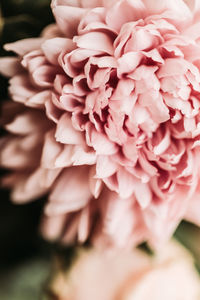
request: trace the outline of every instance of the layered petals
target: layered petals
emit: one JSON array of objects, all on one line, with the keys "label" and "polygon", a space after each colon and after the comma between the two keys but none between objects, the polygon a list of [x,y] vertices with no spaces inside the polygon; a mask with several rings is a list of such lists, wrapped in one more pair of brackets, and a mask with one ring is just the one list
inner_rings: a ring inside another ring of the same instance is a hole
[{"label": "layered petals", "polygon": [[4,186],[13,187],[13,200],[20,203],[36,198],[46,193],[50,194],[44,212],[43,233],[49,238],[62,239],[63,243],[84,242],[89,239],[97,245],[131,247],[143,241],[148,241],[151,246],[158,249],[170,237],[181,220],[185,218],[199,224],[199,192],[200,100],[200,12],[199,1],[167,0],[160,1],[150,0],[79,0],[53,0],[51,7],[57,23],[45,28],[40,38],[29,39],[7,44],[5,48],[16,53],[16,57],[5,58],[1,60],[0,72],[9,78],[9,91],[14,106],[4,105],[2,123],[10,134],[0,142],[1,153],[0,164],[12,172],[3,180]]}]

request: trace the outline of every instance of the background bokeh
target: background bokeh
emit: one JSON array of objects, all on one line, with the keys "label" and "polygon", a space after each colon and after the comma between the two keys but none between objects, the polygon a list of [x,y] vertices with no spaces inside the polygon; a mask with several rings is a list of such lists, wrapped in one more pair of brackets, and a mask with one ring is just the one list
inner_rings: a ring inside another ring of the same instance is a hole
[{"label": "background bokeh", "polygon": [[[49,258],[52,252],[52,246],[50,246],[41,239],[38,233],[38,226],[42,208],[44,204],[44,198],[32,203],[20,206],[14,205],[9,201],[9,192],[1,189],[0,194],[0,300],[33,300],[40,299],[41,291],[43,285],[47,279],[50,267]],[[51,13],[49,0],[0,0],[0,56],[9,55],[3,49],[3,45],[8,42],[12,42],[21,39],[39,35],[44,26],[54,21]],[[0,79],[0,100],[4,101],[8,98],[7,93],[7,80],[1,76]],[[5,171],[1,169],[1,177]],[[5,134],[1,128],[1,135]]]}]

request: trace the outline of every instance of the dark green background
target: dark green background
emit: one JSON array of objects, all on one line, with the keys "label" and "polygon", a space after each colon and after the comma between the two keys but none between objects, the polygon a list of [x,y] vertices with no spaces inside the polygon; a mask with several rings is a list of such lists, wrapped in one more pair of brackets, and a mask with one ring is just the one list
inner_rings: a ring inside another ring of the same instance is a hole
[{"label": "dark green background", "polygon": [[[41,298],[41,290],[48,276],[50,265],[49,258],[52,254],[52,247],[43,241],[38,234],[38,226],[44,201],[44,198],[26,205],[13,205],[9,200],[9,192],[1,189],[0,194],[0,300],[36,300]],[[38,36],[43,28],[54,21],[51,13],[49,0],[0,0],[1,15],[0,24],[0,56],[8,55],[3,49],[3,44],[25,38],[29,37]],[[7,80],[0,76],[0,101],[7,99]],[[1,177],[5,171],[1,170]],[[1,130],[1,135],[5,133]]]}]

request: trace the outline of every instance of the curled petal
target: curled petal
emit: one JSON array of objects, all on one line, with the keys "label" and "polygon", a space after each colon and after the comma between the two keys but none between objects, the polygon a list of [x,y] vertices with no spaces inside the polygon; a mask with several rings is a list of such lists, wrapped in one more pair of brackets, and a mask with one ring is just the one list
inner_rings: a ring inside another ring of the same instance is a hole
[{"label": "curled petal", "polygon": [[82,144],[83,140],[83,136],[82,133],[81,133],[74,129],[74,128],[72,125],[71,119],[69,115],[70,114],[64,113],[58,122],[57,125],[56,133],[55,134],[56,140],[64,144]]},{"label": "curled petal", "polygon": [[31,51],[36,50],[39,48],[44,41],[44,38],[30,38],[28,39],[20,40],[16,42],[13,43],[5,44],[4,48],[8,51],[12,51],[16,53],[21,56],[22,56]]},{"label": "curled petal", "polygon": [[78,210],[84,207],[92,197],[89,187],[88,182],[88,168],[84,167],[78,169],[74,167],[62,172],[55,186],[53,191],[50,195],[49,203],[47,205],[45,211],[47,215],[57,215],[64,212],[70,212]]},{"label": "curled petal", "polygon": [[111,155],[117,152],[117,147],[113,142],[109,141],[109,140],[104,134],[100,133],[95,130],[93,130],[91,134],[91,143],[95,150],[98,156],[99,155]]},{"label": "curled petal", "polygon": [[72,51],[75,47],[75,46],[72,40],[71,39],[63,38],[57,38],[57,37],[55,38],[46,40],[42,45],[42,49],[49,62],[56,65],[58,64],[58,56],[60,55],[61,51],[61,50],[67,53]]},{"label": "curled petal", "polygon": [[56,6],[57,5],[53,6],[53,13],[56,19],[58,25],[60,29],[64,34],[65,36],[70,38],[74,36],[75,35],[77,31],[77,27],[82,17],[87,10],[82,8],[69,6],[60,5]]},{"label": "curled petal", "polygon": [[110,157],[108,156],[99,156],[97,157],[96,172],[96,177],[99,178],[103,178],[108,177],[112,175],[117,171],[118,167],[116,163],[112,161]]},{"label": "curled petal", "polygon": [[74,37],[73,41],[77,44],[78,47],[85,49],[101,51],[107,53],[111,55],[113,54],[113,47],[112,40],[109,36],[104,33],[100,32],[91,32],[78,37]]}]

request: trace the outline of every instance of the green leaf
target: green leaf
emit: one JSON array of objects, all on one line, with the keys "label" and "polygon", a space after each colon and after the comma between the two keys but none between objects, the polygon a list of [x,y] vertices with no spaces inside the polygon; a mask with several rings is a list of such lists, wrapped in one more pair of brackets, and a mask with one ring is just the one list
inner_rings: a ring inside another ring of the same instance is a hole
[{"label": "green leaf", "polygon": [[199,271],[200,271],[200,228],[196,226],[193,224],[186,222],[182,222],[176,231],[175,236],[186,248],[188,248],[193,255],[195,259],[196,264]]},{"label": "green leaf", "polygon": [[40,300],[43,293],[44,288],[50,272],[50,264],[47,260],[40,258],[35,258],[15,268],[11,271],[3,274],[0,278],[0,299],[5,300]]}]

